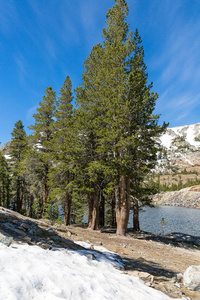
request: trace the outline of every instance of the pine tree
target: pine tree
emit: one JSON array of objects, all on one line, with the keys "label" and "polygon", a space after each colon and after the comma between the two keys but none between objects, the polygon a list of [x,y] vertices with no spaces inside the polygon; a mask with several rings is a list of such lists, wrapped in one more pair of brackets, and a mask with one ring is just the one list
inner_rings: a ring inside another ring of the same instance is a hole
[{"label": "pine tree", "polygon": [[48,87],[45,92],[45,94],[37,109],[37,113],[33,115],[35,120],[35,124],[28,127],[33,131],[33,132],[29,139],[29,149],[26,155],[26,166],[31,174],[32,186],[36,186],[42,190],[42,195],[40,195],[39,202],[39,215],[41,212],[41,216],[44,217],[46,208],[47,201],[49,194],[49,190],[48,177],[50,169],[52,165],[52,146],[51,142],[55,131],[54,125],[55,121],[56,103],[56,97],[55,93],[52,89],[52,87]]},{"label": "pine tree", "polygon": [[52,188],[51,194],[53,198],[58,200],[62,203],[64,203],[64,224],[69,226],[70,220],[70,215],[72,199],[72,188],[74,176],[73,173],[73,153],[75,146],[75,140],[73,118],[72,111],[73,107],[72,103],[73,99],[72,90],[72,84],[69,76],[67,76],[60,90],[60,96],[58,99],[58,106],[57,111],[55,115],[56,119],[55,126],[56,130],[54,136],[52,140],[52,147],[54,150],[54,160],[55,166],[51,170],[50,175],[50,184]]},{"label": "pine tree", "polygon": [[150,92],[152,85],[147,85],[147,78],[146,67],[143,60],[144,54],[139,35],[137,31],[134,36],[129,30],[126,20],[128,13],[128,7],[126,1],[122,0],[115,0],[116,3],[113,8],[108,10],[105,29],[103,29],[103,37],[104,53],[101,66],[104,78],[103,85],[103,93],[101,93],[101,100],[105,109],[102,113],[104,116],[102,129],[97,152],[107,156],[104,165],[104,170],[112,175],[115,198],[115,204],[117,227],[117,234],[122,235],[126,234],[130,207],[130,196],[136,192],[140,185],[134,190],[134,184],[131,188],[131,178],[141,181],[155,162],[157,147],[155,137],[162,133],[166,126],[158,126],[159,117],[152,114],[155,107],[155,102],[157,98],[157,94]]},{"label": "pine tree", "polygon": [[[155,108],[156,101],[158,97],[157,93],[151,92],[153,84],[152,83],[148,84],[148,74],[146,71],[147,68],[144,62],[144,52],[141,39],[137,29],[134,35],[134,55],[130,63],[128,85],[128,96],[130,116],[130,134],[135,136],[134,143],[130,150],[130,157],[132,157],[132,168],[134,169],[134,173],[132,176],[132,184],[133,204],[134,211],[133,226],[135,230],[139,230],[139,212],[138,199],[146,201],[146,193],[143,182],[149,171],[151,169],[155,166],[158,151],[161,149],[156,138],[161,135],[168,125],[164,123],[161,127],[158,123],[160,115],[152,115]],[[150,195],[151,192],[149,186],[146,184],[146,189]]]},{"label": "pine tree", "polygon": [[26,192],[26,184],[24,175],[20,173],[23,152],[24,152],[27,145],[27,139],[25,130],[21,120],[19,120],[19,121],[15,123],[15,126],[11,134],[12,135],[12,139],[9,146],[10,152],[9,150],[11,168],[12,172],[12,193],[13,201],[12,205],[14,210],[25,213],[26,207],[25,190]]},{"label": "pine tree", "polygon": [[[78,162],[84,176],[83,180],[86,192],[88,196],[88,226],[92,229],[99,229],[99,204],[100,198],[102,198],[100,186],[101,186],[102,171],[99,154],[97,152],[99,135],[101,130],[101,124],[103,124],[103,116],[102,111],[104,110],[102,100],[101,102],[103,83],[103,74],[101,68],[102,58],[104,54],[104,50],[100,44],[94,46],[89,56],[84,63],[84,72],[82,76],[82,85],[76,89],[76,103],[78,108],[75,112],[75,118],[79,133],[78,138],[78,142],[82,149],[82,159]],[[104,220],[103,216],[100,220]]]},{"label": "pine tree", "polygon": [[[138,31],[133,36],[126,21],[128,13],[128,7],[125,0],[115,0],[115,5],[108,12],[106,16],[106,26],[103,30],[103,46],[99,44],[93,48],[88,58],[85,62],[82,85],[76,91],[78,109],[76,113],[76,122],[79,128],[80,144],[83,145],[82,159],[84,165],[83,169],[89,193],[89,226],[93,229],[97,229],[99,220],[99,189],[102,177],[104,181],[104,194],[112,199],[114,193],[117,228],[117,234],[122,235],[126,234],[131,200],[131,195],[134,199],[141,194],[141,183],[154,163],[156,158],[157,146],[155,137],[162,133],[166,126],[158,126],[159,115],[152,115],[158,95],[151,92],[152,84],[148,85],[146,69],[144,62],[144,53]],[[138,205],[135,201],[135,212],[138,213]]]}]

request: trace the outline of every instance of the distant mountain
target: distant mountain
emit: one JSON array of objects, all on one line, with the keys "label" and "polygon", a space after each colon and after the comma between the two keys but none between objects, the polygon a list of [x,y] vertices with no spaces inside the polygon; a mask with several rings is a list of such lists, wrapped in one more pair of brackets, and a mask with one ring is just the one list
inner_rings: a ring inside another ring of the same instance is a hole
[{"label": "distant mountain", "polygon": [[0,147],[0,151],[5,155],[7,155],[9,153],[9,149],[10,141],[4,144]]},{"label": "distant mountain", "polygon": [[178,127],[168,128],[165,134],[162,135],[160,139],[161,139],[162,145],[166,147],[169,150],[176,150],[178,146],[182,145],[175,142],[177,138],[180,143],[182,141],[185,146],[188,145],[191,149],[196,150],[200,147],[200,141],[196,141],[196,138],[200,138],[200,123],[196,123],[198,124],[180,126]]},{"label": "distant mountain", "polygon": [[188,186],[194,185],[199,183],[200,179],[200,123],[182,126],[178,127],[168,128],[165,134],[160,137],[161,144],[163,145],[163,152],[158,157],[158,163],[155,169],[156,173],[160,175],[160,183],[166,185],[180,185],[180,189],[182,185],[188,184]]}]

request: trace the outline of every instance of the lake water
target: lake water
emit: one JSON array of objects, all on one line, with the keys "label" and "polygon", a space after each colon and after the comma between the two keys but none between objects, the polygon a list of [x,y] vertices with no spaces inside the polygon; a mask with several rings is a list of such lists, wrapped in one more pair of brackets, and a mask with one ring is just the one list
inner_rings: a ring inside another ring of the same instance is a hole
[{"label": "lake water", "polygon": [[[191,235],[200,236],[200,210],[189,208],[182,207],[166,206],[160,206],[156,207],[143,207],[140,212],[139,217],[140,225],[140,229],[144,231],[150,232],[156,234],[162,234],[162,217],[167,224],[163,226],[164,228],[164,234],[168,234],[174,232],[178,232],[187,234]],[[133,214],[131,213],[130,215],[128,227],[131,228],[133,227]]]}]

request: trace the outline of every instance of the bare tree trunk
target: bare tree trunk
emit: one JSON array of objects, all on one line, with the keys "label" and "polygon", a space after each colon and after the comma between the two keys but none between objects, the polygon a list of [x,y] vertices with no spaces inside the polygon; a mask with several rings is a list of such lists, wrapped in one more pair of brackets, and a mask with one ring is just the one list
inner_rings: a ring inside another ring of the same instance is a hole
[{"label": "bare tree trunk", "polygon": [[27,211],[26,195],[26,190],[24,177],[22,181],[21,191],[22,205],[22,211],[24,215]]},{"label": "bare tree trunk", "polygon": [[47,179],[46,178],[44,185],[43,201],[42,208],[42,216],[43,218],[46,210],[46,205],[49,191],[47,183]]},{"label": "bare tree trunk", "polygon": [[94,189],[94,198],[93,207],[92,216],[91,229],[94,230],[98,230],[99,228],[99,192],[97,187],[95,184]]},{"label": "bare tree trunk", "polygon": [[111,207],[111,219],[112,217],[111,221],[111,225],[112,227],[116,227],[117,225],[116,221],[116,217],[115,202],[115,198],[113,194],[112,198]]},{"label": "bare tree trunk", "polygon": [[45,172],[44,187],[43,199],[42,208],[42,216],[43,218],[46,210],[46,206],[47,200],[49,193],[49,189],[47,181],[48,179],[48,172],[49,170],[48,165],[45,165]]},{"label": "bare tree trunk", "polygon": [[69,192],[67,192],[65,198],[65,206],[64,219],[64,223],[66,226],[70,224],[70,220],[71,206],[72,200],[71,193]]},{"label": "bare tree trunk", "polygon": [[88,215],[88,228],[91,228],[92,220],[93,205],[93,193],[91,192],[89,193],[88,206],[88,210],[89,208]]},{"label": "bare tree trunk", "polygon": [[103,193],[100,193],[100,197],[99,212],[99,226],[103,227],[105,224],[105,199],[103,195],[101,194]]},{"label": "bare tree trunk", "polygon": [[33,208],[34,198],[32,194],[29,196],[28,207],[28,217],[33,217]]},{"label": "bare tree trunk", "polygon": [[10,194],[9,187],[9,183],[7,183],[6,186],[6,208],[9,208],[10,204]]},{"label": "bare tree trunk", "polygon": [[2,190],[2,194],[1,198],[3,199],[3,207],[6,207],[6,203],[5,190],[4,181],[3,179]]},{"label": "bare tree trunk", "polygon": [[20,188],[21,190],[21,185],[19,177],[17,179],[17,187],[16,196],[17,208],[17,212],[20,212],[21,213],[22,204],[21,197]]},{"label": "bare tree trunk", "polygon": [[119,186],[117,186],[119,185],[115,186],[115,191],[114,189],[115,193],[115,205],[116,217],[116,221],[118,227],[120,223],[120,208],[121,210],[120,205],[120,199],[119,190]]},{"label": "bare tree trunk", "polygon": [[138,199],[134,197],[133,200],[133,229],[137,231],[141,230],[140,229],[139,222],[139,208]]},{"label": "bare tree trunk", "polygon": [[117,226],[117,230],[116,234],[119,235],[125,235],[127,231],[128,222],[129,218],[130,204],[130,179],[125,177],[125,175],[121,175],[120,177],[119,188],[117,192],[117,188],[115,192],[116,204],[116,216]]}]

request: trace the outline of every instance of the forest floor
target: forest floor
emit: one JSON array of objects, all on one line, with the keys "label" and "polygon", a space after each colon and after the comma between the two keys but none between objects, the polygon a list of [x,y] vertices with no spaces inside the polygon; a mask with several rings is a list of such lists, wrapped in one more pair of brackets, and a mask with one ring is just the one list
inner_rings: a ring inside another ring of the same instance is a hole
[{"label": "forest floor", "polygon": [[93,231],[89,229],[78,226],[66,226],[67,233],[62,233],[63,237],[67,237],[74,241],[83,241],[91,244],[91,250],[95,245],[97,246],[101,245],[110,251],[115,252],[122,256],[125,266],[124,272],[128,274],[140,277],[146,284],[163,292],[173,298],[178,298],[183,297],[186,299],[200,299],[200,292],[193,292],[186,288],[181,281],[177,280],[176,275],[180,273],[184,273],[187,268],[192,265],[200,265],[200,246],[193,243],[178,240],[162,236],[158,236],[144,232],[136,233],[129,231],[125,237],[116,236],[114,229],[109,228],[99,231]]}]

